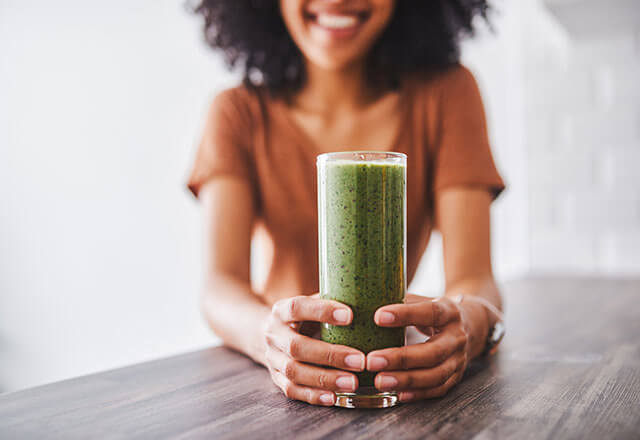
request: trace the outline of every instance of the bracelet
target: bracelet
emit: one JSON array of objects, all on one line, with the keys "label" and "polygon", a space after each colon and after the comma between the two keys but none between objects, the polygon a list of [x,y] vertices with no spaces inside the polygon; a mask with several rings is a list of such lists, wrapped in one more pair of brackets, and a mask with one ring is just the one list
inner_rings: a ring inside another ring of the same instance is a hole
[{"label": "bracelet", "polygon": [[494,354],[497,350],[498,346],[504,337],[506,330],[504,323],[504,313],[489,301],[484,298],[472,295],[465,295],[459,294],[453,298],[453,301],[460,304],[464,301],[474,302],[482,305],[493,317],[493,324],[489,329],[484,349],[480,356],[484,357],[490,354]]}]

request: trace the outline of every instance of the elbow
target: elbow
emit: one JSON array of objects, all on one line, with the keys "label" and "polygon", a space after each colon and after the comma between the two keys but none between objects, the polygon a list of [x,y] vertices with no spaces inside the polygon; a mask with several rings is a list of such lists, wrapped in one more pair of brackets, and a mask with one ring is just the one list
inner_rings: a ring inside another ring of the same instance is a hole
[{"label": "elbow", "polygon": [[204,288],[201,292],[199,300],[200,311],[208,325],[217,335],[221,335],[225,326],[229,319],[229,305],[237,301],[238,295],[245,287],[241,282],[226,274],[217,273],[208,275]]}]

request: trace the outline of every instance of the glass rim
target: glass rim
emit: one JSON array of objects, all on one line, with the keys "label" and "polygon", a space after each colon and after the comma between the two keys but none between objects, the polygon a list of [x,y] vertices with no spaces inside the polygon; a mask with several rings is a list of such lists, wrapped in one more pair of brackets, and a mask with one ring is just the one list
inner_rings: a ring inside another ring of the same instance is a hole
[{"label": "glass rim", "polygon": [[383,162],[388,161],[396,163],[406,163],[407,155],[401,152],[389,151],[363,150],[354,150],[352,151],[342,151],[322,153],[317,156],[316,162],[321,163],[334,160],[340,160],[358,162]]}]

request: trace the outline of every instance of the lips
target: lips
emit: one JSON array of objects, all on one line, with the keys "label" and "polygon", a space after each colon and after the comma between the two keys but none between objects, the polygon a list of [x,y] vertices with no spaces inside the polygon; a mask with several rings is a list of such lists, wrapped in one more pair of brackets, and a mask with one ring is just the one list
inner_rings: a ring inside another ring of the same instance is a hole
[{"label": "lips", "polygon": [[328,29],[345,29],[352,28],[358,25],[360,21],[359,17],[355,15],[339,15],[331,13],[318,13],[315,17],[315,21],[318,25]]},{"label": "lips", "polygon": [[346,37],[355,35],[363,23],[368,19],[370,14],[367,10],[351,9],[346,10],[341,8],[323,8],[321,9],[312,9],[307,11],[306,16],[307,20],[314,26],[329,33],[334,37]]}]

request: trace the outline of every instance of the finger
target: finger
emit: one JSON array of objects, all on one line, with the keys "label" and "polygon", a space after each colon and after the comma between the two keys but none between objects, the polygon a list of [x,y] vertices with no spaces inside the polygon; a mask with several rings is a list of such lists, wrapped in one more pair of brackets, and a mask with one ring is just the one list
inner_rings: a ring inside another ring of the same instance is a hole
[{"label": "finger", "polygon": [[267,350],[267,361],[270,366],[281,373],[294,384],[307,386],[324,390],[328,390],[352,392],[356,390],[358,386],[357,377],[353,374],[338,370],[331,370],[311,365],[292,359],[279,350]]},{"label": "finger", "polygon": [[402,402],[408,402],[426,399],[438,398],[443,396],[460,381],[463,375],[463,372],[459,372],[449,378],[444,384],[434,388],[428,389],[415,389],[404,391],[399,394],[399,400]]},{"label": "finger", "polygon": [[274,304],[272,311],[280,320],[286,323],[305,321],[314,321],[327,323],[335,325],[348,325],[353,320],[353,313],[349,307],[337,301],[319,299],[307,296],[295,296],[297,297],[287,298],[279,301]]},{"label": "finger", "polygon": [[408,293],[405,295],[404,304],[413,303],[427,301],[434,301],[439,299],[439,297],[432,297]]},{"label": "finger", "polygon": [[452,321],[460,319],[460,315],[458,307],[449,300],[445,298],[441,298],[437,300],[429,301],[414,302],[406,304],[396,304],[384,306],[378,309],[374,316],[374,320],[377,325],[384,327],[400,327],[412,325],[421,326],[431,326],[440,327]]},{"label": "finger", "polygon": [[303,401],[315,405],[332,406],[335,401],[335,393],[325,390],[311,388],[294,384],[281,373],[273,370],[271,375],[274,382],[283,392],[285,396],[291,399]]},{"label": "finger", "polygon": [[397,371],[386,373],[379,373],[375,379],[375,387],[382,391],[418,389],[425,388],[435,388],[440,386],[447,382],[450,378],[462,369],[464,365],[463,360],[463,355],[451,357],[441,364],[434,368],[426,369],[419,369],[404,371]]},{"label": "finger", "polygon": [[267,343],[283,352],[292,358],[299,361],[353,371],[363,371],[365,366],[365,355],[361,352],[353,348],[342,345],[328,343],[299,334],[283,323],[282,325],[271,328],[266,335]]},{"label": "finger", "polygon": [[403,370],[419,368],[429,368],[434,367],[448,359],[452,354],[462,349],[465,345],[467,339],[463,332],[456,331],[458,324],[452,324],[451,327],[445,327],[444,331],[430,338],[427,342],[391,348],[370,352],[367,356],[367,370],[372,371],[384,371]]}]

